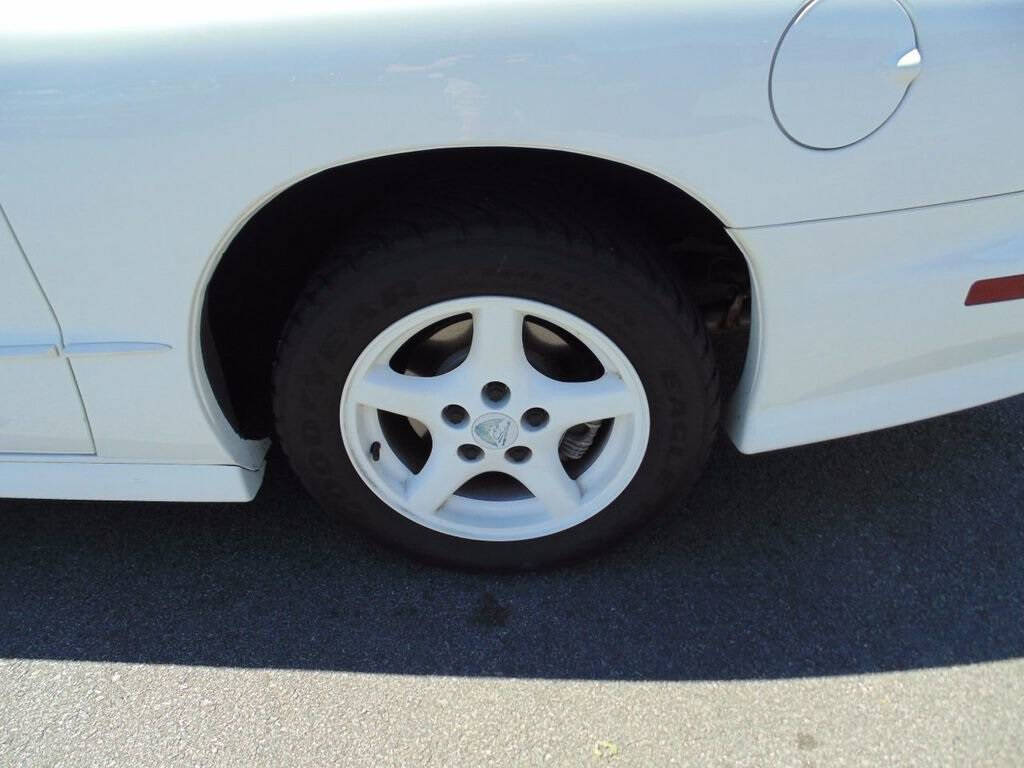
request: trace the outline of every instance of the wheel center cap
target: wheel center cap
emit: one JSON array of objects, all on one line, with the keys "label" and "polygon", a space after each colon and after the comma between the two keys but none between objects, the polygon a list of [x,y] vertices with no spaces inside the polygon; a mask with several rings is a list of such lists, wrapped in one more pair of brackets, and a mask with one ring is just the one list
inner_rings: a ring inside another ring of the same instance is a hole
[{"label": "wheel center cap", "polygon": [[482,447],[486,449],[503,449],[513,444],[518,436],[518,427],[515,421],[503,413],[487,413],[477,418],[472,425],[472,433],[475,441]]}]

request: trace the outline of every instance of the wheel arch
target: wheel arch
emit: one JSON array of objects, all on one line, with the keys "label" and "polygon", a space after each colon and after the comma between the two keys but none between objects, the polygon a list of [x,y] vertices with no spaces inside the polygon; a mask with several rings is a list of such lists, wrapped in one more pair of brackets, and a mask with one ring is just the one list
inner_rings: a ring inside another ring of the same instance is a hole
[{"label": "wheel arch", "polygon": [[[698,272],[707,260],[726,255],[736,273],[735,283],[749,293],[750,275],[746,257],[726,232],[726,219],[712,204],[678,183],[652,171],[614,159],[576,151],[527,147],[484,146],[423,149],[362,158],[316,170],[288,181],[254,201],[228,231],[203,272],[194,307],[197,387],[210,393],[227,421],[243,438],[265,437],[270,431],[270,375],[280,332],[294,301],[330,243],[369,212],[393,184],[416,178],[416,174],[478,174],[487,167],[536,167],[584,174],[606,195],[642,219],[641,223],[670,245],[672,236],[687,236],[690,252],[665,251],[665,260],[682,273],[698,306],[722,305],[721,286],[714,280],[699,280]],[[724,375],[727,384],[739,379],[739,370]],[[501,173],[490,181],[502,185]],[[743,360],[745,353],[730,356]]]}]

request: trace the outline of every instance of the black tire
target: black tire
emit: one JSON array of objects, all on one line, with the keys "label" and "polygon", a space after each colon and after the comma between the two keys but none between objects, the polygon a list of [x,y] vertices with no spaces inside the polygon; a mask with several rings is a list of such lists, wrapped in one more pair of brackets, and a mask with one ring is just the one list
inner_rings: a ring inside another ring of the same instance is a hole
[{"label": "black tire", "polygon": [[[658,510],[677,507],[703,470],[716,431],[719,413],[718,377],[711,347],[701,318],[671,277],[662,270],[645,242],[605,212],[577,211],[565,215],[563,206],[523,205],[520,199],[443,200],[437,195],[427,203],[405,203],[396,215],[383,215],[357,235],[348,235],[313,278],[295,307],[283,334],[274,375],[274,409],[279,440],[300,480],[329,513],[337,513],[381,540],[431,561],[467,567],[493,569],[527,568],[575,558],[612,543]],[[349,462],[338,426],[339,401],[346,378],[359,353],[385,328],[412,312],[441,301],[474,295],[510,295],[554,305],[578,316],[600,329],[627,355],[643,382],[651,412],[651,431],[644,461],[624,492],[601,512],[572,528],[544,537],[514,542],[488,542],[457,538],[424,527],[390,508],[367,487]]]}]

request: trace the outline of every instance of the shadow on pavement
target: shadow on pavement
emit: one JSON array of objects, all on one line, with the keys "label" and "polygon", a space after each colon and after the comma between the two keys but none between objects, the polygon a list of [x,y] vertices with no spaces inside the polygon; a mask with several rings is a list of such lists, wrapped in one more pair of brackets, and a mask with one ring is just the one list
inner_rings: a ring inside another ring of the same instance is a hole
[{"label": "shadow on pavement", "polygon": [[721,440],[705,478],[685,507],[667,513],[620,548],[587,562],[541,573],[510,575],[465,574],[424,566],[381,548],[345,526],[327,523],[276,455],[261,495],[250,505],[201,505],[0,501],[0,657],[315,669],[441,675],[654,680],[770,678],[873,672],[982,662],[1024,656],[1024,397],[961,414],[840,442],[745,458]]}]

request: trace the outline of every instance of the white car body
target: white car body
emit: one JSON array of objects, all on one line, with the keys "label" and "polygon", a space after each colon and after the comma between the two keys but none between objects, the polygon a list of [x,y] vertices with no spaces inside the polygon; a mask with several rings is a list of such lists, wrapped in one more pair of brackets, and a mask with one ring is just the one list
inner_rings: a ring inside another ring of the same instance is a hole
[{"label": "white car body", "polygon": [[[747,363],[726,424],[740,450],[755,452],[861,433],[969,407],[1024,392],[1024,300],[964,306],[974,282],[1024,273],[1024,4],[1014,0],[824,0],[686,0],[420,1],[131,3],[42,1],[6,9],[0,36],[0,412],[0,496],[103,499],[247,500],[258,491],[268,441],[241,438],[218,403],[202,353],[201,324],[206,287],[235,235],[270,199],[319,171],[373,158],[447,147],[536,147],[615,161],[663,179],[708,207],[741,249],[750,268],[754,310]],[[891,48],[891,71],[865,71],[861,45]]]}]

